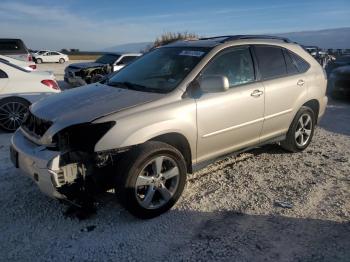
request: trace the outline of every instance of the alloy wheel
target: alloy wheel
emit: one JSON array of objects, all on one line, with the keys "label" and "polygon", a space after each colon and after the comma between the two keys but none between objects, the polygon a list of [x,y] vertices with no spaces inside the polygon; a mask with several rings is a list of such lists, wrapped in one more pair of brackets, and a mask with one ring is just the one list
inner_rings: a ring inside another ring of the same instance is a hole
[{"label": "alloy wheel", "polygon": [[146,163],[139,174],[136,180],[135,191],[136,197],[138,202],[143,208],[150,209],[157,209],[165,205],[173,196],[178,188],[180,172],[175,160],[168,156],[156,156]]},{"label": "alloy wheel", "polygon": [[299,118],[295,134],[295,139],[296,143],[299,147],[303,147],[304,146],[308,143],[311,136],[313,125],[311,116],[308,114],[304,114]]},{"label": "alloy wheel", "polygon": [[0,125],[5,129],[9,131],[15,131],[22,123],[24,119],[26,113],[28,109],[27,108],[24,104],[17,102],[7,102],[9,103],[2,104],[0,107]]}]

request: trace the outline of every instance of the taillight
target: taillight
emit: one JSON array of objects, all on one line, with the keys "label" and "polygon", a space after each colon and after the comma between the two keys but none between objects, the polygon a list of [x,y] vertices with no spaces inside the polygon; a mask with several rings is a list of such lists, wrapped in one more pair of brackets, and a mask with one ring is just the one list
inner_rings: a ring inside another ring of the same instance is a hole
[{"label": "taillight", "polygon": [[30,65],[28,66],[34,70],[38,67],[35,65]]},{"label": "taillight", "polygon": [[41,83],[55,90],[60,90],[60,89],[56,81],[52,80],[42,80]]},{"label": "taillight", "polygon": [[28,61],[31,62],[33,61],[33,59],[32,55],[29,54],[28,57]]}]

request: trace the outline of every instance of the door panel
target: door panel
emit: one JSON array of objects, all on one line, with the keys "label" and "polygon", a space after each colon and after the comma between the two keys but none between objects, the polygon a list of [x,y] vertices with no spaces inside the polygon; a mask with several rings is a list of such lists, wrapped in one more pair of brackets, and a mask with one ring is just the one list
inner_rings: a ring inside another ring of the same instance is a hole
[{"label": "door panel", "polygon": [[299,98],[305,95],[306,90],[306,81],[303,86],[297,85],[298,81],[303,79],[303,77],[299,75],[295,75],[277,79],[263,82],[265,89],[265,118],[263,128],[261,135],[261,141],[266,140],[273,137],[284,134],[286,133],[292,120],[294,116],[296,102],[299,101]]},{"label": "door panel", "polygon": [[263,91],[263,86],[259,83],[253,83],[237,87],[232,88],[226,92],[205,94],[197,100],[197,122],[198,132],[197,161],[200,162],[215,157],[255,144],[259,142],[259,136],[262,127],[264,114],[264,95],[252,97],[252,93],[257,90]]}]

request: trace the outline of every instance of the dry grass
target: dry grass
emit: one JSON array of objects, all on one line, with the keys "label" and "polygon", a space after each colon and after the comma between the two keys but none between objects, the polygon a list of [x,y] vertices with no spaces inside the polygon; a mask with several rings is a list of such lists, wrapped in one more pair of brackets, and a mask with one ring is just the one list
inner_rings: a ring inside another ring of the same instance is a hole
[{"label": "dry grass", "polygon": [[72,60],[95,60],[102,55],[69,55],[69,59]]}]

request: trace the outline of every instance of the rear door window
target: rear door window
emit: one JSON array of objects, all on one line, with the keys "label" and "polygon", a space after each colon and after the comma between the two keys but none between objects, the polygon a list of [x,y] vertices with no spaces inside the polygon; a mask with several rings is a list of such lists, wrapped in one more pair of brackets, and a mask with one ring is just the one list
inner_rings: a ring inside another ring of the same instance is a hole
[{"label": "rear door window", "polygon": [[284,76],[287,74],[287,70],[282,48],[277,47],[273,46],[255,45],[255,53],[258,59],[259,71],[263,80],[276,78]]}]

